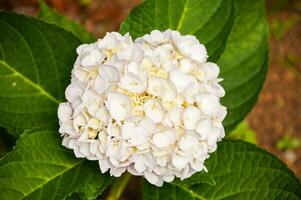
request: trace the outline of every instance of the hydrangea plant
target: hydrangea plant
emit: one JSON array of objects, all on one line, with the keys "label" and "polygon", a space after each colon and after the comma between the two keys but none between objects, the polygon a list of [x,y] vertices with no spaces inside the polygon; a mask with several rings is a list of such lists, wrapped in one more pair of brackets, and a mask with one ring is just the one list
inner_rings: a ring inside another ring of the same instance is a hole
[{"label": "hydrangea plant", "polygon": [[90,160],[98,160],[100,168],[104,174],[109,169],[111,175],[118,177],[127,170],[134,175],[143,175],[149,182],[162,187],[163,181],[170,182],[174,180],[175,176],[184,179],[206,168],[203,163],[217,147],[217,141],[224,137],[225,133],[222,122],[226,115],[226,108],[220,104],[219,99],[225,95],[225,91],[219,84],[219,67],[214,63],[206,62],[207,54],[205,47],[199,43],[195,36],[188,35],[183,36],[178,32],[169,30],[162,32],[155,30],[133,41],[129,34],[109,33],[103,38],[94,43],[81,45],[77,49],[78,57],[72,72],[71,84],[67,87],[65,94],[68,102],[59,104],[58,115],[60,122],[60,133],[64,136],[63,145],[74,150],[76,157],[85,157]]},{"label": "hydrangea plant", "polygon": [[[266,75],[268,63],[268,29],[263,0],[174,0],[146,0],[131,11],[117,32],[107,33],[105,37],[97,40],[80,26],[41,3],[41,11],[36,18],[0,11],[0,126],[17,139],[15,147],[0,160],[0,199],[6,200],[25,199],[94,199],[98,198],[117,199],[127,184],[131,175],[143,177],[143,199],[161,200],[168,199],[263,199],[288,200],[301,199],[301,183],[285,164],[269,153],[252,144],[241,141],[228,139],[229,134],[254,106]],[[101,194],[108,189],[107,195]]]}]

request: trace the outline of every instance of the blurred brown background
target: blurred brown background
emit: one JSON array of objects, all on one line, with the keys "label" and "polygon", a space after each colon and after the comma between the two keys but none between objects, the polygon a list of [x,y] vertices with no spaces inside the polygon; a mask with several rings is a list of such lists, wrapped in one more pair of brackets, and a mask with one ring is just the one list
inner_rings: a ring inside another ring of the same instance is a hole
[{"label": "blurred brown background", "polygon": [[[275,154],[285,162],[294,170],[301,179],[301,88],[301,0],[267,0],[267,11],[270,27],[270,66],[266,82],[257,104],[247,118],[247,125],[238,137],[244,138],[245,129],[252,134],[254,134],[255,142],[269,151]],[[133,6],[139,4],[139,0],[47,0],[47,4],[84,25],[88,31],[92,32],[95,36],[100,37],[108,31],[118,30],[120,22],[124,19]],[[13,11],[30,15],[36,15],[38,11],[37,0],[0,0],[0,9]]]}]

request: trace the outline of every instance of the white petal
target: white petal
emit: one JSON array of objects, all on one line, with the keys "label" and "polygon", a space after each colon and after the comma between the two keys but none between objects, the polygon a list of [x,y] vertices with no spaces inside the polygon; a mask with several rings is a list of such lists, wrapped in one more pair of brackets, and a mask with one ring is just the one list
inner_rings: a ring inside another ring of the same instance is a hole
[{"label": "white petal", "polygon": [[89,76],[89,72],[86,71],[81,69],[74,69],[74,75],[79,81],[84,83],[88,81]]},{"label": "white petal", "polygon": [[118,121],[121,121],[126,119],[129,115],[129,114],[126,110],[120,103],[116,102],[111,102],[113,103],[110,103],[108,108],[109,110],[109,112],[112,118]]},{"label": "white petal", "polygon": [[162,88],[162,92],[161,96],[163,100],[168,101],[173,101],[176,97],[177,95],[176,90],[172,84],[165,80],[161,80],[163,81]]},{"label": "white petal", "polygon": [[98,149],[99,143],[99,141],[97,140],[93,140],[90,144],[90,150],[89,150],[92,155],[95,155],[99,153],[99,147]]},{"label": "white petal", "polygon": [[120,48],[120,44],[122,40],[126,40],[129,38],[123,38],[119,33],[115,32],[110,32],[112,33],[106,33],[105,37],[101,40],[98,40],[96,44],[99,49],[103,49],[116,50],[118,48]]},{"label": "white petal", "polygon": [[104,53],[103,55],[100,51],[96,50],[92,50],[92,52],[88,55],[83,58],[81,62],[81,65],[85,67],[91,67],[101,64],[101,63],[104,59],[105,58]]},{"label": "white petal", "polygon": [[187,130],[192,130],[196,128],[196,126],[197,122],[201,119],[202,115],[202,113],[197,107],[193,106],[190,106],[186,108],[183,114],[183,121],[184,125]]},{"label": "white petal", "polygon": [[148,82],[148,87],[147,92],[152,95],[159,97],[166,101],[172,101],[176,98],[177,92],[176,94],[176,90],[172,84],[166,80],[164,80],[164,79],[152,76],[150,76]]},{"label": "white petal", "polygon": [[152,95],[160,97],[162,93],[162,83],[160,79],[160,78],[152,76],[150,78],[149,76],[148,87],[147,92]]},{"label": "white petal", "polygon": [[198,141],[198,139],[196,135],[192,133],[187,132],[187,133],[184,134],[179,143],[179,146],[181,150],[185,151],[192,150],[192,149],[197,147]]},{"label": "white petal", "polygon": [[78,143],[77,139],[70,139],[69,138],[68,143],[66,147],[71,148],[69,149],[74,149],[78,148],[77,143]]},{"label": "white petal", "polygon": [[119,85],[120,87],[134,93],[143,93],[147,88],[147,83],[141,80],[140,78],[133,74],[129,73],[126,75],[122,76]]},{"label": "white petal", "polygon": [[78,142],[88,142],[89,138],[89,136],[88,131],[84,131],[80,136],[78,139]]},{"label": "white petal", "polygon": [[83,57],[89,54],[94,50],[95,50],[95,46],[96,45],[92,44],[83,45],[85,44],[81,45],[80,46],[77,53],[78,53],[80,57]]},{"label": "white petal", "polygon": [[148,181],[149,182],[152,184],[155,184],[159,181],[159,177],[155,174],[151,172],[146,171],[144,174],[145,177]]},{"label": "white petal", "polygon": [[189,103],[190,104],[194,104],[195,102],[195,96],[200,93],[200,85],[197,81],[193,80],[195,82],[191,82],[190,86],[185,90],[186,91],[182,93],[185,97],[185,101]]},{"label": "white petal", "polygon": [[173,123],[170,118],[171,118],[171,115],[169,111],[167,114],[166,112],[161,122],[164,126],[172,128],[173,127]]},{"label": "white petal", "polygon": [[91,98],[90,101],[93,100],[90,105],[86,106],[88,107],[88,111],[90,115],[94,116],[99,108],[102,106],[103,106],[104,103],[102,98],[98,97],[94,98]]},{"label": "white petal", "polygon": [[175,176],[173,175],[165,175],[164,177],[163,175],[163,180],[166,182],[172,182],[174,180]]},{"label": "white petal", "polygon": [[[158,30],[154,30],[149,34],[147,34],[143,36],[143,39],[147,42],[153,45],[157,45],[162,43],[168,40],[168,38],[166,34],[164,34]],[[139,42],[139,38],[137,38],[138,40]]]},{"label": "white petal", "polygon": [[88,122],[87,127],[92,129],[96,129],[96,130],[101,128],[101,124],[100,123],[97,119],[93,118],[91,118]]},{"label": "white petal", "polygon": [[129,45],[126,49],[125,47],[122,51],[117,52],[117,55],[118,59],[128,61],[134,61],[138,62],[142,60],[144,51],[140,48],[140,46],[136,44],[131,44],[133,45]]},{"label": "white petal", "polygon": [[190,51],[186,54],[191,57],[191,59],[195,60],[197,62],[202,63],[206,62],[208,55],[207,56],[207,51],[204,45],[200,44],[195,44],[197,45],[193,45],[190,49]]},{"label": "white petal", "polygon": [[144,103],[144,107],[145,115],[151,119],[156,123],[160,122],[163,118],[164,114],[164,110],[162,106],[159,101],[152,99],[150,99]]},{"label": "white petal", "polygon": [[76,50],[77,54],[80,55],[84,52],[82,51],[90,45],[86,44],[83,44],[79,46],[78,46]]},{"label": "white petal", "polygon": [[73,151],[76,157],[78,158],[82,158],[87,157],[85,155],[79,152],[79,148],[75,148]]},{"label": "white petal", "polygon": [[168,169],[163,167],[160,167],[156,166],[153,170],[154,173],[160,177],[162,177],[162,175],[165,175],[167,173]]},{"label": "white petal", "polygon": [[174,144],[176,141],[177,131],[176,133],[175,129],[167,129],[164,131],[164,135],[165,133],[169,138],[169,142],[170,144]]},{"label": "white petal", "polygon": [[162,133],[158,133],[154,135],[152,139],[155,146],[159,148],[163,148],[169,146],[171,141],[170,140],[169,136],[166,134]]},{"label": "white petal", "polygon": [[213,115],[215,115],[219,110],[220,105],[219,100],[216,96],[212,95],[213,94],[203,93],[205,94],[200,94],[195,96],[196,101],[199,108],[206,114],[210,116]]},{"label": "white petal", "polygon": [[138,149],[145,149],[143,148],[144,146],[140,148],[139,145],[142,145],[147,142],[147,137],[146,139],[145,135],[143,135],[144,130],[140,128],[141,129],[138,129],[132,130],[132,133],[130,139],[131,139],[130,142],[131,143],[135,145]]},{"label": "white petal", "polygon": [[127,72],[129,72],[135,75],[139,75],[140,67],[137,62],[130,62],[126,67]]},{"label": "white petal", "polygon": [[145,159],[144,161],[144,156],[139,156],[135,161],[134,167],[137,172],[140,173],[144,172],[146,170]]},{"label": "white petal", "polygon": [[119,74],[118,69],[113,66],[107,65],[102,65],[99,69],[99,76],[106,80],[107,80],[111,82],[115,82],[119,80]]},{"label": "white petal", "polygon": [[194,78],[191,76],[183,73],[178,70],[173,70],[175,71],[171,71],[169,77],[170,80],[174,85],[179,93],[181,93],[185,90],[194,82],[195,82]]},{"label": "white petal", "polygon": [[94,88],[93,88],[96,92],[100,93],[104,93],[111,85],[111,83],[107,80],[103,78],[98,76],[98,78],[97,76],[94,82]]},{"label": "white petal", "polygon": [[212,80],[217,79],[220,71],[219,67],[215,63],[209,62],[207,62],[203,64],[202,63],[201,67],[204,72],[205,72],[205,76],[207,80]]},{"label": "white petal", "polygon": [[135,169],[133,165],[131,165],[127,167],[127,171],[131,174],[135,176],[139,176],[144,175],[142,173],[138,173],[136,169]]},{"label": "white petal", "polygon": [[180,107],[176,107],[171,110],[169,116],[170,114],[170,119],[175,126],[179,126],[180,125],[182,121],[182,117],[184,110],[185,109]]},{"label": "white petal", "polygon": [[219,97],[221,97],[225,96],[225,91],[221,85],[220,85],[216,82],[214,83],[210,83],[208,90],[209,92],[215,94]]},{"label": "white petal", "polygon": [[194,161],[196,162],[190,162],[191,167],[195,170],[198,171],[198,172],[203,170],[204,166],[204,161],[198,160]]},{"label": "white petal", "polygon": [[79,146],[79,152],[84,155],[87,156],[91,156],[90,149],[90,143],[81,143]]},{"label": "white petal", "polygon": [[165,167],[167,164],[168,160],[166,156],[159,156],[161,157],[156,157],[157,161],[157,164],[160,166]]},{"label": "white petal", "polygon": [[72,109],[70,105],[70,103],[61,103],[59,106],[58,110],[58,114],[59,120],[62,120],[60,121],[64,122],[70,119],[72,114]]},{"label": "white petal", "polygon": [[68,121],[64,121],[61,125],[60,123],[59,133],[63,134],[61,135],[67,134],[73,136],[77,133],[76,132],[73,127],[73,121],[71,120],[66,120]]},{"label": "white petal", "polygon": [[215,118],[216,119],[220,121],[223,121],[227,114],[227,110],[226,107],[222,106],[218,109],[218,113],[217,111]]},{"label": "white petal", "polygon": [[200,139],[204,140],[205,139],[207,138],[212,128],[212,124],[211,120],[207,119],[204,119],[199,121],[196,127],[196,132],[200,135]]},{"label": "white petal", "polygon": [[74,81],[69,85],[68,86],[65,91],[65,95],[67,100],[72,103],[73,102],[80,98],[80,96],[83,92],[83,88],[81,84],[79,82],[75,81]]},{"label": "white petal", "polygon": [[83,103],[91,105],[89,104],[91,104],[95,102],[95,99],[99,104],[102,100],[103,99],[94,92],[94,91],[87,89],[86,89],[82,95],[81,98],[83,102]]},{"label": "white petal", "polygon": [[185,59],[181,59],[179,64],[179,68],[181,72],[188,74],[188,73],[192,72],[195,66],[194,67],[194,63],[192,63],[192,61],[186,58]]},{"label": "white petal", "polygon": [[115,92],[110,92],[108,95],[106,104],[110,114],[114,120],[120,121],[124,120],[130,116],[131,110],[131,102],[129,98],[124,94],[119,93]]},{"label": "white petal", "polygon": [[115,122],[114,124],[111,122],[110,121],[107,127],[107,133],[110,138],[115,137],[121,136],[120,135],[121,131],[119,125],[118,126]]},{"label": "white petal", "polygon": [[119,177],[125,172],[126,168],[124,167],[119,167],[117,168],[110,169],[112,170],[110,172],[111,176]]},{"label": "white petal", "polygon": [[151,169],[155,167],[156,163],[153,155],[150,151],[149,153],[147,153],[144,155],[146,159],[145,158],[145,163],[147,167]]},{"label": "white petal", "polygon": [[205,46],[199,43],[199,41],[194,37],[196,36],[187,35],[186,36],[182,36],[177,38],[176,44],[178,48],[182,54],[187,56],[193,60],[200,63],[204,63],[206,61],[207,57],[207,52]]},{"label": "white petal", "polygon": [[183,169],[188,163],[189,162],[189,158],[185,157],[175,154],[173,154],[172,159],[172,165],[177,168],[179,169]]},{"label": "white petal", "polygon": [[154,122],[154,121],[147,117],[144,118],[144,119],[139,122],[139,124],[143,130],[145,130],[146,135],[149,136],[147,135],[152,135],[156,128],[156,126]]},{"label": "white petal", "polygon": [[66,136],[64,136],[62,141],[62,145],[68,148],[70,147],[68,145],[70,138]]},{"label": "white petal", "polygon": [[108,171],[111,166],[112,166],[108,160],[99,160],[99,163],[98,161],[100,169],[102,173],[104,173]]},{"label": "white petal", "polygon": [[96,118],[104,123],[104,125],[107,125],[109,118],[109,114],[107,110],[106,111],[105,107],[102,107],[100,108],[96,111],[95,116]]}]

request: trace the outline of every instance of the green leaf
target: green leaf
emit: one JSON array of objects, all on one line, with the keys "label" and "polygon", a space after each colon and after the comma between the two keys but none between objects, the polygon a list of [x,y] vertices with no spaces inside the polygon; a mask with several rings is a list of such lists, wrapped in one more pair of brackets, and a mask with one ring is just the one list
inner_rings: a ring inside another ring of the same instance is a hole
[{"label": "green leaf", "polygon": [[216,152],[209,159],[216,159],[215,166],[209,171],[213,176],[216,183],[215,185],[211,185],[204,183],[191,184],[176,182],[169,184],[164,183],[163,187],[156,187],[144,181],[144,200],[172,200],[183,199],[188,200],[192,199],[207,200],[237,200],[252,200],[256,199],[265,200],[278,200],[282,199],[293,200],[301,200],[301,185],[292,172],[280,161],[274,156],[252,144],[241,141],[221,141]]},{"label": "green leaf", "polygon": [[227,95],[222,100],[222,104],[228,108],[228,113],[226,118],[224,124],[228,133],[235,128],[235,127],[250,111],[257,101],[258,95],[262,87],[266,75],[268,64],[268,27],[265,12],[265,0],[259,0],[255,1],[251,0],[236,0],[236,20],[231,33],[228,38],[227,45],[225,50],[218,61],[219,66],[221,66],[221,77],[225,79],[222,83]]},{"label": "green leaf", "polygon": [[0,158],[4,156],[7,153],[12,150],[12,149],[15,144],[15,138],[11,135],[4,129],[0,127]]},{"label": "green leaf", "polygon": [[85,159],[76,159],[72,152],[61,146],[61,140],[56,131],[52,131],[42,130],[44,131],[26,132],[20,137],[14,150],[0,160],[0,199],[11,200],[26,199],[30,200],[43,199],[54,199],[56,200],[63,199],[76,191],[84,195],[84,199],[95,199],[108,185],[112,179],[106,174],[101,174],[96,162],[89,161]]},{"label": "green leaf", "polygon": [[267,68],[268,36],[268,27],[265,13],[264,0],[209,0],[180,0],[176,1],[166,0],[149,0],[144,2],[139,6],[134,8],[121,27],[120,32],[123,33],[129,32],[135,38],[143,35],[155,29],[163,30],[168,29],[178,30],[183,34],[193,34],[207,47],[210,61],[217,62],[221,68],[221,76],[224,80],[222,83],[226,91],[226,96],[222,99],[222,103],[228,108],[228,114],[224,122],[227,134],[242,120],[255,104],[266,74]]},{"label": "green leaf", "polygon": [[1,12],[0,15],[0,100],[0,126],[5,128],[16,137],[25,130],[35,127],[57,127],[57,107],[60,102],[64,100],[64,91],[70,80],[70,72],[76,59],[76,54],[75,49],[81,42],[70,33],[64,30],[54,26],[29,17],[12,13]]},{"label": "green leaf", "polygon": [[95,37],[92,34],[85,30],[85,28],[83,27],[78,23],[69,19],[69,18],[61,14],[57,11],[48,7],[46,3],[42,0],[39,0],[40,11],[38,15],[38,18],[48,23],[53,24],[57,26],[73,33],[78,39],[84,43],[91,43],[95,41]]},{"label": "green leaf", "polygon": [[256,132],[251,128],[246,120],[244,120],[237,126],[235,130],[233,130],[229,136],[229,139],[232,139],[241,140],[255,144],[257,143],[256,138]]},{"label": "green leaf", "polygon": [[164,30],[168,29],[177,30],[184,34],[194,34],[201,42],[205,44],[210,56],[210,60],[216,60],[225,47],[227,38],[230,32],[234,19],[234,6],[231,0],[223,1],[225,0],[181,0],[177,1],[163,0],[148,0],[139,6],[133,9],[128,17],[122,25],[119,32],[124,33],[129,32],[135,38],[150,32],[155,29]]},{"label": "green leaf", "polygon": [[282,138],[278,140],[276,145],[278,150],[290,150],[295,149],[301,147],[301,140],[299,138],[291,136],[292,135],[286,134],[282,137]]}]

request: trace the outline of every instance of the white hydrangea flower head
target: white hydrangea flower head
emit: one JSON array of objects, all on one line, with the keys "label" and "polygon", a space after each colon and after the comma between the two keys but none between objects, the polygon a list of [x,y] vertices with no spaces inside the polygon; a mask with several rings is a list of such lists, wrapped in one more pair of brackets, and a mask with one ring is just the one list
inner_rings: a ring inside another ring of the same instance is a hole
[{"label": "white hydrangea flower head", "polygon": [[182,36],[179,32],[169,30],[162,32],[155,30],[133,41],[129,34],[123,36],[115,32],[107,33],[105,37],[94,43],[80,45],[77,49],[78,57],[73,67],[71,83],[66,89],[65,93],[67,102],[60,104],[58,111],[60,126],[59,131],[63,137],[63,145],[74,150],[76,157],[98,161],[102,173],[109,171],[111,175],[117,177],[126,171],[138,176],[144,176],[149,182],[158,186],[162,186],[163,182],[171,182],[176,177],[184,179],[199,171],[206,170],[204,163],[211,153],[216,150],[217,144],[225,135],[222,122],[226,115],[226,108],[220,104],[220,98],[226,94],[219,83],[222,79],[218,78],[220,68],[215,64],[207,61],[207,50],[195,37],[190,35]]}]

